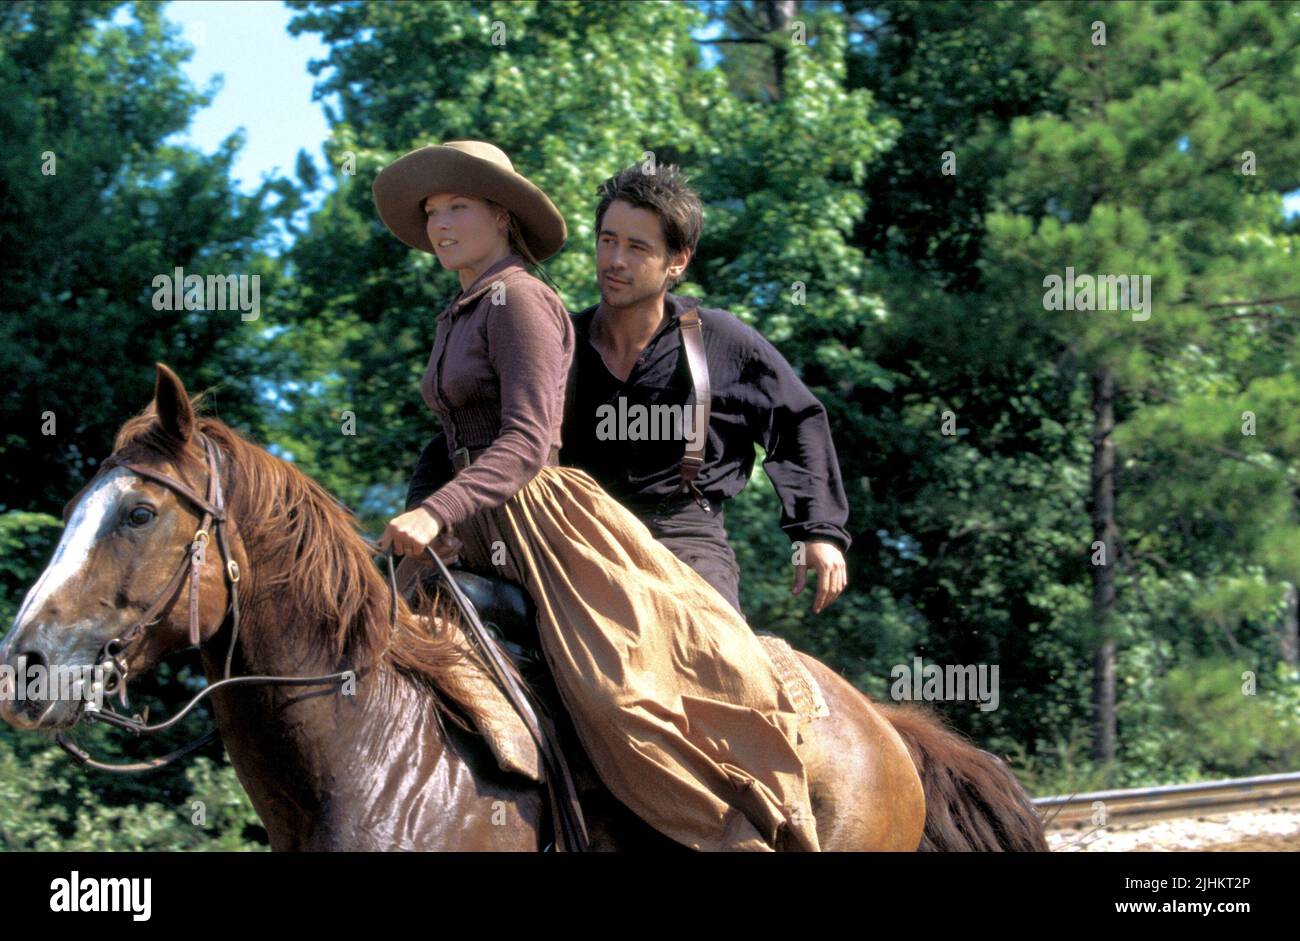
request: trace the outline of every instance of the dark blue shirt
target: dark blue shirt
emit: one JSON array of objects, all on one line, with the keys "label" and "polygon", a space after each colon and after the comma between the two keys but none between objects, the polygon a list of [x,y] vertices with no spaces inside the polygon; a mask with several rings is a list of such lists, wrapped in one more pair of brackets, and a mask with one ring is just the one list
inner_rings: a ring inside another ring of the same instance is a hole
[{"label": "dark blue shirt", "polygon": [[623,437],[601,440],[601,418],[617,414],[637,414],[629,409],[639,405],[644,416],[655,406],[685,407],[693,388],[677,322],[684,309],[699,309],[712,394],[705,458],[695,483],[709,500],[718,505],[742,491],[753,470],[756,443],[766,451],[764,466],[781,503],[781,526],[791,540],[828,540],[847,550],[850,540],[846,527],[848,507],[825,409],[770,342],[727,310],[699,307],[699,299],[666,294],[664,323],[642,352],[625,382],[612,375],[588,337],[596,305],[574,315],[576,346],[562,438],[561,463],[586,470],[604,488],[636,513],[646,513],[680,490],[679,466],[686,446],[681,436],[650,437],[647,429],[638,429],[637,441]]}]

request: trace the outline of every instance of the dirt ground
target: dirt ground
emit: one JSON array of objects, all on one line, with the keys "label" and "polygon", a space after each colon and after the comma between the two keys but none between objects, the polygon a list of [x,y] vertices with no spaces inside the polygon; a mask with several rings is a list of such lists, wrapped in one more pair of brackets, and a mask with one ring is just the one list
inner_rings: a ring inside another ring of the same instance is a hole
[{"label": "dirt ground", "polygon": [[1300,852],[1300,807],[1261,809],[1160,821],[1142,824],[1114,825],[1094,830],[1066,830],[1049,832],[1048,841],[1054,852],[1159,852],[1190,850],[1224,852],[1259,851]]}]

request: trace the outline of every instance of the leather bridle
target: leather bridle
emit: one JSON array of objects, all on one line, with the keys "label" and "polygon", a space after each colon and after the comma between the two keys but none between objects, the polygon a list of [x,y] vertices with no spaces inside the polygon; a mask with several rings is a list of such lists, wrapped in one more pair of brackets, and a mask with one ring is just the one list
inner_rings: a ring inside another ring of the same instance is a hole
[{"label": "leather bridle", "polygon": [[[235,686],[292,686],[341,685],[357,678],[353,669],[312,677],[250,675],[231,678],[230,671],[239,631],[238,587],[241,575],[237,561],[231,556],[225,500],[220,478],[219,451],[206,435],[198,432],[205,454],[209,479],[205,498],[183,482],[155,470],[112,456],[104,462],[99,473],[118,465],[169,488],[203,511],[201,522],[176,571],[152,605],[125,632],[105,643],[93,666],[106,662],[113,668],[102,689],[94,689],[85,710],[87,717],[140,735],[157,734],[175,725],[203,700],[217,690]],[[189,640],[193,647],[201,644],[197,596],[211,530],[215,532],[230,593],[231,640],[225,657],[223,678],[200,691],[178,713],[166,721],[149,725],[146,716],[126,716],[98,703],[103,693],[116,694],[127,709],[128,649],[177,597],[188,574],[189,584]],[[492,640],[473,605],[433,548],[425,547],[466,620],[466,631],[484,657],[485,666],[515,707],[538,746],[546,770],[545,779],[555,819],[555,847],[562,850],[588,850],[590,842],[574,781],[552,722],[533,707],[524,688],[515,679],[505,655]],[[161,757],[143,762],[112,764],[92,759],[88,752],[57,734],[56,742],[81,765],[108,772],[135,773],[153,770],[173,763],[216,739],[220,733],[215,727],[205,735]],[[391,646],[398,624],[398,595],[391,547],[381,551],[372,540],[365,540],[375,553],[386,555],[391,604],[388,640],[373,664],[381,662]]]},{"label": "leather bridle", "polygon": [[[93,689],[85,709],[86,717],[141,735],[155,734],[172,727],[208,696],[218,690],[235,686],[291,686],[340,685],[356,679],[354,670],[309,677],[251,675],[231,678],[232,659],[238,638],[240,618],[238,587],[241,575],[237,561],[231,555],[227,530],[230,526],[220,479],[219,451],[207,436],[199,432],[208,468],[208,491],[205,498],[181,481],[147,467],[112,456],[102,464],[99,473],[118,465],[167,487],[203,511],[201,522],[174,574],[150,607],[124,633],[106,642],[95,662],[95,668],[107,662],[111,669],[102,689]],[[172,718],[150,726],[146,715],[126,716],[98,703],[103,694],[116,694],[127,709],[128,650],[157,617],[176,600],[188,574],[189,584],[189,639],[192,646],[200,645],[198,602],[199,586],[211,532],[215,532],[230,596],[231,637],[224,663],[223,679],[204,688]],[[218,738],[219,732],[214,728],[203,736],[166,755],[144,762],[112,764],[95,760],[84,750],[57,733],[56,742],[79,763],[102,771],[135,773],[153,770],[171,764]],[[391,551],[386,551],[392,600],[389,645],[397,625],[397,591]],[[387,653],[387,644],[376,663]]]}]

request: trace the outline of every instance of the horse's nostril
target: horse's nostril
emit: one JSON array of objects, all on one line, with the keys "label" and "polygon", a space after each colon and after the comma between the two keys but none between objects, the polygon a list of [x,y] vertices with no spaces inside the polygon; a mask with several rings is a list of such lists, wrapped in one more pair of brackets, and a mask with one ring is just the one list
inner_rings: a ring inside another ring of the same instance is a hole
[{"label": "horse's nostril", "polygon": [[20,654],[18,660],[20,665],[20,669],[29,669],[34,665],[40,665],[48,674],[49,664],[48,658],[43,652],[36,650],[29,650]]},{"label": "horse's nostril", "polygon": [[[16,660],[16,675],[20,684],[19,689],[25,691],[21,702],[16,705],[16,710],[31,720],[38,720],[48,707],[51,696],[49,688],[49,659],[43,652],[36,650],[28,650],[19,654]],[[44,682],[37,679],[39,675],[33,675],[32,670],[38,665],[45,676]]]}]

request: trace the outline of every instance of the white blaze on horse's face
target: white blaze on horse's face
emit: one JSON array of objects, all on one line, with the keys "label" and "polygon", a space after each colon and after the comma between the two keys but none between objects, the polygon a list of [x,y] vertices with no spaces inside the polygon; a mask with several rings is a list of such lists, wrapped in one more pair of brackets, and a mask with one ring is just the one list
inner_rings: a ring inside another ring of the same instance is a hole
[{"label": "white blaze on horse's face", "polygon": [[[125,494],[130,491],[137,478],[125,468],[117,467],[106,474],[79,500],[63,533],[52,560],[37,582],[28,593],[0,650],[0,663],[6,659],[30,623],[65,586],[77,584],[83,577],[94,546],[117,522],[119,508]],[[44,651],[53,663],[65,662],[59,657],[61,651]]]}]

